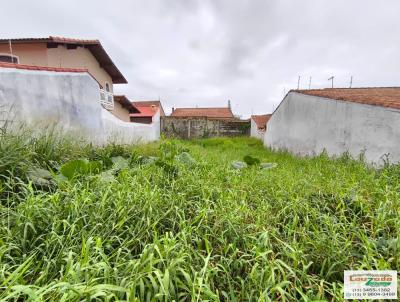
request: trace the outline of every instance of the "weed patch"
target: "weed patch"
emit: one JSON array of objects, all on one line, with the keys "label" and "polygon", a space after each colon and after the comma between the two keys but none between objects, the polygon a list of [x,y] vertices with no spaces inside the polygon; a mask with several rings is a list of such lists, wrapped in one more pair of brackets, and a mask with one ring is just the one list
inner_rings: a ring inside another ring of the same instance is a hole
[{"label": "weed patch", "polygon": [[[388,166],[377,171],[347,156],[330,160],[325,154],[312,158],[295,158],[288,154],[264,149],[259,141],[249,138],[213,138],[190,141],[168,140],[140,146],[111,145],[103,147],[78,144],[50,135],[32,140],[29,134],[13,135],[2,132],[0,140],[0,299],[6,301],[204,301],[343,301],[343,269],[400,269],[399,249],[400,209],[399,166]],[[244,159],[245,168],[232,169],[232,163]]]}]

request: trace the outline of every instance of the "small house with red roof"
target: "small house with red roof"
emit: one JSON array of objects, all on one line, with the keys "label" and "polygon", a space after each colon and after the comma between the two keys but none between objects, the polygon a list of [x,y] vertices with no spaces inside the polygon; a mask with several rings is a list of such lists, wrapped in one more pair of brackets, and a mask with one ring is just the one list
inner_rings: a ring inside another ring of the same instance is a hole
[{"label": "small house with red roof", "polygon": [[345,152],[357,159],[361,155],[367,162],[381,164],[388,161],[393,163],[400,162],[400,87],[372,87],[370,88],[335,88],[304,90],[293,90],[288,93],[269,119],[266,133],[264,139],[264,145],[276,149],[283,149],[299,155],[315,155],[324,151],[333,156],[339,156]]},{"label": "small house with red roof", "polygon": [[264,140],[264,136],[267,128],[267,123],[269,119],[271,116],[271,114],[265,114],[263,115],[252,115],[251,118],[251,128],[250,135],[263,141]]},{"label": "small house with red roof", "polygon": [[158,100],[154,100],[156,101],[136,101],[132,102],[132,104],[137,110],[137,112],[134,112],[130,114],[130,121],[133,122],[137,123],[150,124],[160,117],[166,116],[162,105],[160,101]]}]

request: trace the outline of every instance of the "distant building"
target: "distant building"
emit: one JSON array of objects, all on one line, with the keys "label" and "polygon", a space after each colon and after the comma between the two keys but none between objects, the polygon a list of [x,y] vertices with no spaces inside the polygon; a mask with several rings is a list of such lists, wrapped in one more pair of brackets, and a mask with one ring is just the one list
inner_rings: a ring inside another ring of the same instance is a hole
[{"label": "distant building", "polygon": [[[113,84],[124,84],[128,82],[114,63],[101,44],[99,40],[75,39],[51,36],[44,38],[29,38],[7,39],[0,39],[0,63],[8,63],[26,66],[25,69],[35,66],[39,68],[59,68],[78,69],[84,69],[99,83],[99,103],[105,108],[119,117],[119,112],[114,112],[114,96],[113,98],[114,89]],[[115,110],[119,110],[118,104]]]},{"label": "distant building", "polygon": [[130,113],[130,122],[149,124],[153,123],[156,116],[165,116],[165,113],[162,105],[160,101],[158,100],[156,101],[136,101],[132,102],[132,105],[136,108],[138,112],[136,112]]},{"label": "distant building", "polygon": [[325,150],[330,155],[340,155],[346,152],[355,157],[363,154],[366,161],[381,164],[388,159],[392,162],[400,162],[400,88],[332,88],[315,90],[293,90],[288,93],[268,121],[268,129],[264,138],[264,144],[275,149],[283,149],[299,155],[313,155],[318,154]]},{"label": "distant building", "polygon": [[131,119],[130,114],[140,113],[140,112],[131,102],[125,95],[114,95],[114,105],[113,114],[120,119],[126,122],[131,122]]},{"label": "distant building", "polygon": [[230,107],[223,107],[221,108],[178,108],[174,109],[173,107],[172,111],[171,116],[176,117],[195,118],[204,117],[202,118],[223,119],[234,119],[235,117],[232,112]]},{"label": "distant building", "polygon": [[269,119],[271,116],[271,114],[267,114],[263,115],[252,115],[251,118],[251,131],[250,135],[259,139],[263,141],[264,140],[264,136],[267,128],[267,123]]}]

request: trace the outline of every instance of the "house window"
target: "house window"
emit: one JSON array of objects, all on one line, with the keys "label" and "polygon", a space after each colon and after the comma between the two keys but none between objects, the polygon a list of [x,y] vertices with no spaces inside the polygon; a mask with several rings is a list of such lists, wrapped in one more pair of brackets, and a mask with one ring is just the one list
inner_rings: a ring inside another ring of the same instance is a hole
[{"label": "house window", "polygon": [[104,108],[111,110],[115,109],[114,108],[114,101],[112,92],[110,90],[110,86],[108,82],[106,82],[105,85],[104,90],[100,89],[100,101]]},{"label": "house window", "polygon": [[1,54],[0,52],[0,62],[14,63],[18,64],[19,62],[19,58],[16,56],[9,54]]}]

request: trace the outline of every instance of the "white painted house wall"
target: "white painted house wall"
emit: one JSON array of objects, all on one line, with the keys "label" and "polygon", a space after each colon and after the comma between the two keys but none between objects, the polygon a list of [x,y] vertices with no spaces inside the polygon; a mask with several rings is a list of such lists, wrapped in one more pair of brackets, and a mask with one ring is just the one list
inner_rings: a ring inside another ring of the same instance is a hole
[{"label": "white painted house wall", "polygon": [[299,155],[315,155],[320,153],[325,149],[329,155],[340,155],[348,151],[355,158],[364,152],[366,161],[370,163],[382,164],[386,154],[391,162],[400,162],[400,111],[395,109],[336,100],[312,96],[291,92],[285,98],[269,120],[268,127],[264,140],[264,145],[276,149],[283,149]]},{"label": "white painted house wall", "polygon": [[250,132],[251,137],[254,137],[263,141],[264,139],[265,131],[259,130],[255,121],[251,118],[251,134]]},{"label": "white painted house wall", "polygon": [[103,144],[112,140],[122,143],[130,143],[154,141],[160,138],[160,125],[159,116],[152,125],[146,125],[135,123],[123,122],[101,107],[100,102],[99,85],[91,76],[86,73],[63,72],[28,70],[9,68],[0,68],[0,121],[10,120],[16,125],[22,123],[40,128],[50,125],[58,125],[66,131],[75,133],[88,141],[98,144]]}]

